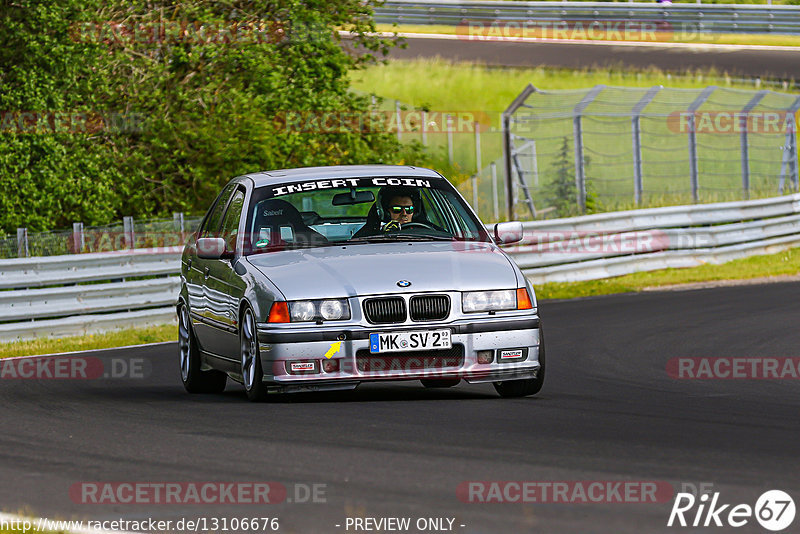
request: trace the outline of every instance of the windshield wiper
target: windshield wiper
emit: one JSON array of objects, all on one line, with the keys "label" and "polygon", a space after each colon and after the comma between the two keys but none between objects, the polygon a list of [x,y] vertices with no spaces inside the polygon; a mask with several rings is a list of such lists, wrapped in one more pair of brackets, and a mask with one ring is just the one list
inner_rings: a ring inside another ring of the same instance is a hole
[{"label": "windshield wiper", "polygon": [[271,245],[260,248],[255,248],[250,251],[250,254],[269,253],[279,251],[297,250],[306,249],[328,247],[336,246],[340,243],[334,242],[329,242],[327,243],[318,243],[314,244],[308,243],[289,243],[277,245]]}]

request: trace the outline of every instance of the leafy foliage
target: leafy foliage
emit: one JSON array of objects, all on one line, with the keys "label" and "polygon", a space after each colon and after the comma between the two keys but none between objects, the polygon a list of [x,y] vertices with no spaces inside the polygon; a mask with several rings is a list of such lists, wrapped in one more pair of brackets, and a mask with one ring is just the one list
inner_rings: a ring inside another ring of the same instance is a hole
[{"label": "leafy foliage", "polygon": [[[278,118],[287,111],[367,111],[368,100],[349,91],[348,72],[377,61],[393,41],[372,35],[371,7],[359,0],[253,0],[154,2],[147,0],[59,0],[44,3],[36,0],[0,0],[0,110],[8,110],[0,124],[0,229],[10,231],[20,225],[37,231],[70,225],[73,220],[98,225],[125,215],[152,216],[177,211],[202,212],[224,183],[235,175],[267,169],[330,164],[416,162],[422,157],[418,147],[400,145],[389,132],[290,132]],[[67,126],[59,129],[54,114],[67,112]],[[38,122],[22,118],[24,111],[41,113]],[[343,41],[337,29],[352,31],[353,38]]]}]

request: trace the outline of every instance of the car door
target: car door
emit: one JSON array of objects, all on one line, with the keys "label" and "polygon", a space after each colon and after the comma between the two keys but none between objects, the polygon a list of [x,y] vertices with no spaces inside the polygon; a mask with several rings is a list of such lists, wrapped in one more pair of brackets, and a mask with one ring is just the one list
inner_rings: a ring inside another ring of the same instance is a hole
[{"label": "car door", "polygon": [[[210,274],[211,264],[217,260],[202,259],[194,251],[191,268],[195,288],[188,288],[195,296],[190,296],[190,306],[196,336],[202,349],[213,352],[210,347],[215,331],[209,323],[209,302],[206,282]],[[198,234],[198,238],[209,237],[218,237],[224,213],[234,189],[235,185],[231,183],[220,194],[208,214]]]},{"label": "car door", "polygon": [[234,192],[228,204],[222,223],[219,234],[226,242],[226,250],[234,253],[233,258],[214,260],[208,260],[208,276],[205,280],[207,304],[206,318],[213,334],[207,342],[206,348],[217,355],[238,360],[239,354],[238,325],[238,306],[244,291],[244,283],[233,268],[241,252],[236,250],[237,237],[245,198],[244,186],[239,186]]}]

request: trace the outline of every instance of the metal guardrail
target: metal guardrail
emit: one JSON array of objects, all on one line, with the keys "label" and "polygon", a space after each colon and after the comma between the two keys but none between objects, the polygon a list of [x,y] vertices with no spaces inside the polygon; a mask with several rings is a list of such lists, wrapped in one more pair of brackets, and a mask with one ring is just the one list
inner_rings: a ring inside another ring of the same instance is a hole
[{"label": "metal guardrail", "polygon": [[[675,268],[722,262],[751,255],[775,252],[800,245],[800,197],[799,193],[776,198],[702,205],[678,206],[589,215],[572,218],[525,222],[523,242],[506,248],[534,284],[596,279],[671,267]],[[49,335],[58,337],[126,327],[168,323],[175,320],[174,305],[179,289],[180,252],[174,248],[0,260],[0,308],[0,341]]]},{"label": "metal guardrail", "polygon": [[179,271],[181,247],[124,250],[115,252],[24,258],[0,260],[0,342],[44,336],[59,337],[85,334],[118,328],[147,326],[168,323],[175,320],[175,304],[180,285]]},{"label": "metal guardrail", "polygon": [[753,5],[743,4],[653,4],[619,2],[526,2],[448,0],[389,0],[374,9],[376,22],[387,23],[458,25],[470,21],[524,22],[550,25],[562,22],[590,24],[608,22],[653,23],[658,29],[672,31],[720,33],[761,33],[800,34],[800,9],[794,6]]},{"label": "metal guardrail", "polygon": [[651,270],[696,266],[706,263],[719,263],[751,255],[771,253],[800,245],[800,193],[777,198],[690,206],[674,206],[523,223],[524,237],[521,243],[507,249],[534,284],[598,279]]}]

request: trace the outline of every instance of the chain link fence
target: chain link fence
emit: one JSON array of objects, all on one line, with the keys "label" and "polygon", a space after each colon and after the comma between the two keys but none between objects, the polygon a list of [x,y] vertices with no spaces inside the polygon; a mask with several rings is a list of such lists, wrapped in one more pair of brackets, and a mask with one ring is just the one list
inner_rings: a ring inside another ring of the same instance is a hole
[{"label": "chain link fence", "polygon": [[513,192],[505,207],[508,217],[524,219],[636,208],[770,197],[798,191],[797,125],[800,96],[764,90],[750,91],[709,86],[703,89],[628,88],[600,86],[581,90],[543,91],[529,85],[503,114],[505,144],[504,165],[507,190]]},{"label": "chain link fence", "polygon": [[85,226],[81,223],[74,223],[72,230],[58,230],[46,232],[29,233],[26,228],[17,228],[17,236],[0,236],[0,259],[21,257],[44,256],[81,253],[105,252],[136,248],[179,247],[184,245],[189,234],[194,233],[203,217],[184,217],[184,213],[175,213],[172,219],[158,219],[136,220],[132,217],[125,217],[121,223],[99,226]]}]

